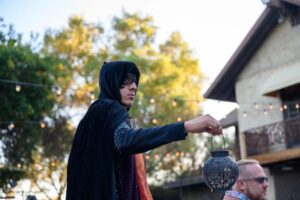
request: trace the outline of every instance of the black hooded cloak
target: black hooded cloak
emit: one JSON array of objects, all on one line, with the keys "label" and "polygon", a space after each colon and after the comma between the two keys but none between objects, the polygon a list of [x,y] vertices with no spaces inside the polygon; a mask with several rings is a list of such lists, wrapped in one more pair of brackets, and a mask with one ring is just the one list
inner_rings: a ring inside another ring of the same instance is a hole
[{"label": "black hooded cloak", "polygon": [[[79,124],[75,134],[68,162],[67,175],[67,187],[66,200],[112,200],[119,199],[117,192],[116,169],[114,137],[114,133],[121,123],[128,119],[128,109],[121,105],[121,100],[120,89],[126,76],[130,73],[134,73],[137,78],[137,85],[140,74],[138,69],[134,63],[125,61],[117,61],[103,64],[99,77],[100,91],[99,99],[92,104]],[[181,122],[164,126],[137,130],[130,129],[124,135],[120,148],[124,153],[131,154],[144,152],[170,142],[185,139],[184,124]]]}]

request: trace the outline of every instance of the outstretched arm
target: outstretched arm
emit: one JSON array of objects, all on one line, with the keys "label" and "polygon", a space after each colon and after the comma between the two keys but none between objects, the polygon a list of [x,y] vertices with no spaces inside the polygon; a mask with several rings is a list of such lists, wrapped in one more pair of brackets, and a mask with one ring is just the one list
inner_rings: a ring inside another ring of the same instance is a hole
[{"label": "outstretched arm", "polygon": [[123,153],[128,153],[132,154],[145,152],[160,146],[171,142],[180,140],[184,140],[186,136],[185,130],[183,122],[170,124],[163,126],[158,126],[150,128],[144,128],[135,130],[129,127],[129,125],[124,121],[117,129],[115,132],[114,139],[115,146],[117,150]]},{"label": "outstretched arm", "polygon": [[188,132],[193,133],[197,133],[208,132],[214,135],[222,134],[222,129],[218,121],[213,118],[209,115],[205,115],[183,122],[170,124],[163,126],[159,126],[155,127],[135,130],[130,127],[127,122],[123,122],[115,131],[114,140],[115,146],[118,151],[125,153],[139,153],[147,151],[171,142],[175,141],[184,140]]}]

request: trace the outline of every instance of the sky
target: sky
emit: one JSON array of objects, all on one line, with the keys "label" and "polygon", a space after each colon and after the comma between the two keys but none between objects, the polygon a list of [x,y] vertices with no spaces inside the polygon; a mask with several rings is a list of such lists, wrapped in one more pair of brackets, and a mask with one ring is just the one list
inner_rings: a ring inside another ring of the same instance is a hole
[{"label": "sky", "polygon": [[[136,12],[154,17],[154,23],[158,28],[156,42],[160,43],[166,40],[172,32],[178,31],[183,35],[183,40],[187,41],[190,47],[194,52],[200,63],[200,67],[204,74],[207,78],[204,84],[204,93],[222,69],[238,47],[263,11],[265,7],[260,0],[220,0],[218,1],[206,0],[102,0],[0,0],[0,17],[4,18],[4,22],[13,24],[17,32],[28,36],[31,31],[42,35],[47,28],[55,29],[59,29],[67,25],[68,19],[71,15],[79,15],[88,21],[93,22],[100,22],[105,26],[109,26],[111,19],[115,16],[121,16],[122,11]],[[206,100],[203,106],[204,110],[204,114],[208,113],[219,120],[237,106],[231,103],[220,102],[212,100]]]}]

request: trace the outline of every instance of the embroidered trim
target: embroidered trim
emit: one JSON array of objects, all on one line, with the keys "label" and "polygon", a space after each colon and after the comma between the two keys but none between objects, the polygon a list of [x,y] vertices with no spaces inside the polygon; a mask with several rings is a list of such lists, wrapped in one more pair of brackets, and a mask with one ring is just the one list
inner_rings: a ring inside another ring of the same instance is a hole
[{"label": "embroidered trim", "polygon": [[116,148],[120,150],[121,144],[122,144],[122,140],[124,132],[126,132],[129,128],[130,130],[130,127],[127,121],[125,121],[121,123],[115,131],[114,134],[114,144]]},{"label": "embroidered trim", "polygon": [[249,198],[248,198],[243,194],[239,192],[232,190],[228,191],[226,191],[225,195],[231,197],[238,198],[240,200],[249,200]]}]

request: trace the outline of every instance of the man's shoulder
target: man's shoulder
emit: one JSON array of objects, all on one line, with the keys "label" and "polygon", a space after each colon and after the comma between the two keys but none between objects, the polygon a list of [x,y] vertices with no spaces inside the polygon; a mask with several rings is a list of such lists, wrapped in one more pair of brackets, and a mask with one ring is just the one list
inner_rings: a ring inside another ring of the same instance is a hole
[{"label": "man's shoulder", "polygon": [[239,200],[239,199],[235,197],[227,196],[225,195],[223,199],[224,200]]},{"label": "man's shoulder", "polygon": [[244,194],[234,190],[228,190],[228,192],[227,190],[223,199],[224,200],[249,200]]}]

